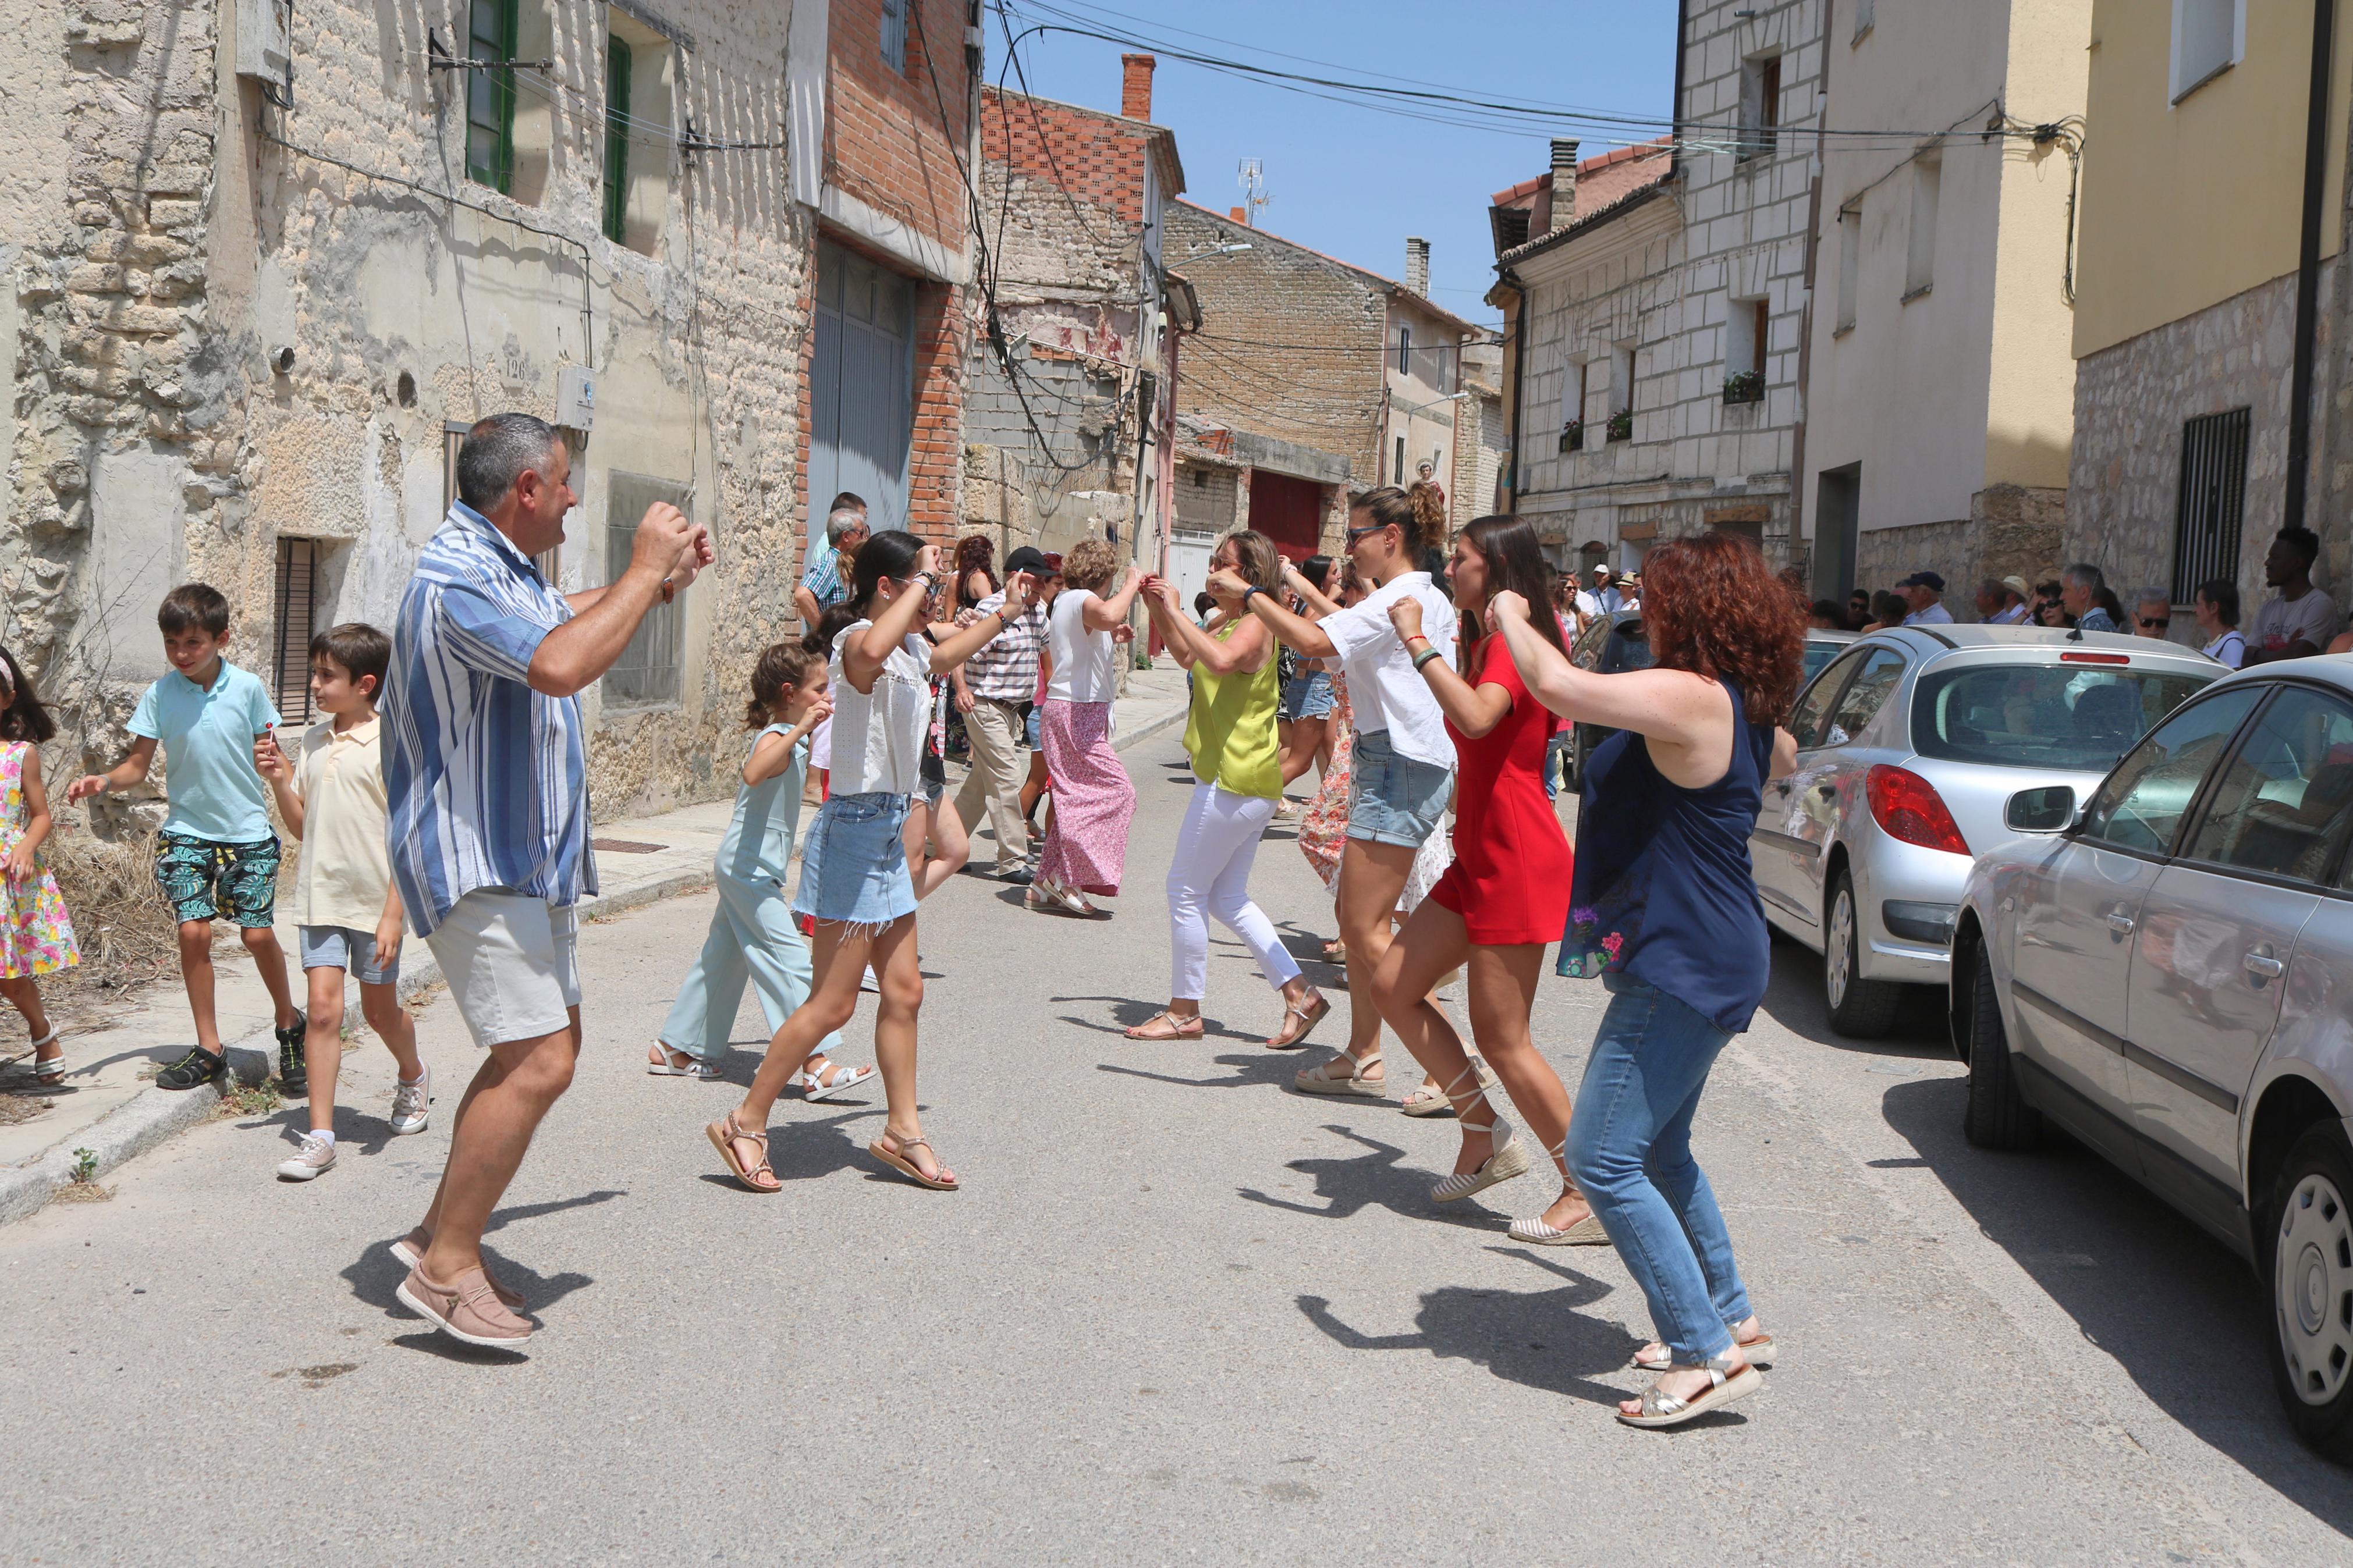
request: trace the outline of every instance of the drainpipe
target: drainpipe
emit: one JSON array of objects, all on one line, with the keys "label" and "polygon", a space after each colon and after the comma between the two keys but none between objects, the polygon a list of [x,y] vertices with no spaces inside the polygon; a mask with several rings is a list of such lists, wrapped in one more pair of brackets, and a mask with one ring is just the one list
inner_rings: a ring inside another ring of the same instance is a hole
[{"label": "drainpipe", "polygon": [[1690,7],[1689,0],[1679,0],[1675,40],[1675,64],[1670,121],[1670,169],[1667,178],[1672,180],[1679,174],[1681,162],[1681,142],[1680,134],[1684,101],[1685,72],[1685,49]]},{"label": "drainpipe", "polygon": [[2335,0],[2315,0],[2293,364],[2290,398],[2284,524],[2289,529],[2305,525],[2311,451],[2311,399],[2316,345],[2319,252],[2324,215]]},{"label": "drainpipe", "polygon": [[1514,270],[1499,264],[1496,269],[1501,279],[1514,290],[1515,301],[1512,329],[1514,345],[1511,410],[1507,437],[1509,444],[1505,512],[1516,512],[1520,492],[1518,479],[1522,437],[1525,423],[1524,398],[1525,354],[1527,343],[1527,289]]},{"label": "drainpipe", "polygon": [[[1804,543],[1808,498],[1806,455],[1810,386],[1811,342],[1818,278],[1820,226],[1826,164],[1828,93],[1831,51],[1825,50],[1818,88],[1817,142],[1810,186],[1802,276],[1802,297],[1797,370],[1797,415],[1793,435],[1789,510],[1789,548],[1793,555]],[[1810,552],[1808,574],[1818,595],[1827,596],[1815,572],[1819,563],[1819,552]],[[1845,590],[1840,589],[1837,595],[1843,603]]]}]

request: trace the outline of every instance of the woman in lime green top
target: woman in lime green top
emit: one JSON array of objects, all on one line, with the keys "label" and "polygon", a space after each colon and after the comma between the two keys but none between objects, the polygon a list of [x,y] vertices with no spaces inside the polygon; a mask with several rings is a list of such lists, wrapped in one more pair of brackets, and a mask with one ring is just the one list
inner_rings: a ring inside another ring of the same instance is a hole
[{"label": "woman in lime green top", "polygon": [[[1248,897],[1248,879],[1260,840],[1281,796],[1282,781],[1276,725],[1280,691],[1276,643],[1256,616],[1244,616],[1208,633],[1187,618],[1173,583],[1147,578],[1144,594],[1154,624],[1180,665],[1191,672],[1191,704],[1185,738],[1197,782],[1180,832],[1166,885],[1174,951],[1172,998],[1165,1010],[1125,1032],[1132,1038],[1158,1040],[1201,1037],[1200,1001],[1206,987],[1208,917],[1214,917],[1243,941],[1286,1004],[1282,1027],[1266,1044],[1277,1049],[1300,1046],[1331,1005],[1305,981],[1266,916]],[[1225,538],[1213,557],[1211,569],[1235,571],[1260,591],[1276,592],[1280,585],[1281,559],[1265,535],[1243,530]]]}]

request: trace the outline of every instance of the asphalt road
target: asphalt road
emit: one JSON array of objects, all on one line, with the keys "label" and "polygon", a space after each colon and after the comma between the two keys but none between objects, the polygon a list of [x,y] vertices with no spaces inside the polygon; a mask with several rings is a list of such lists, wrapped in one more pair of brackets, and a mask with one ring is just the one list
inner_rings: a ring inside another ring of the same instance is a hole
[{"label": "asphalt road", "polygon": [[[1522,1249],[1503,1226],[1550,1195],[1535,1176],[1493,1190],[1488,1210],[1435,1211],[1426,1188],[1451,1165],[1452,1124],[1283,1092],[1302,1057],[1259,1047],[1280,1010],[1231,940],[1214,946],[1208,1044],[1135,1045],[1116,1031],[1158,1004],[1168,952],[1158,889],[1186,789],[1174,743],[1130,754],[1142,794],[1128,900],[1097,925],[1024,913],[1012,889],[960,878],[923,909],[925,1121],[968,1190],[936,1195],[885,1177],[865,1154],[881,1101],[779,1107],[776,1198],[729,1187],[700,1131],[736,1089],[645,1076],[638,1059],[703,931],[710,897],[679,899],[583,931],[589,1045],[578,1084],[543,1131],[490,1241],[544,1325],[526,1357],[468,1350],[427,1334],[392,1295],[402,1272],[385,1248],[427,1202],[471,1049],[446,999],[420,1020],[440,1116],[422,1137],[387,1139],[388,1076],[372,1042],[340,1169],[307,1186],[270,1179],[300,1112],[208,1125],[119,1173],[112,1203],[60,1205],[0,1233],[1,1560],[16,1563],[670,1562],[2105,1563],[2348,1561],[2353,1479],[2295,1446],[2264,1379],[2257,1290],[2237,1261],[2088,1155],[1990,1156],[1961,1142],[1957,1072],[1924,1015],[1898,1039],[1863,1049],[1828,1034],[1811,956],[1783,945],[1766,1012],[1719,1068],[1697,1130],[1754,1293],[1787,1358],[1755,1398],[1680,1433],[1622,1429],[1609,1405],[1647,1381],[1625,1363],[1649,1329],[1640,1296],[1607,1249]],[[1303,952],[1333,925],[1322,891],[1282,829],[1267,836],[1253,888]],[[1601,997],[1591,984],[1546,978],[1537,1033],[1572,1083]],[[729,1078],[749,1076],[762,1027],[748,1008]]]}]

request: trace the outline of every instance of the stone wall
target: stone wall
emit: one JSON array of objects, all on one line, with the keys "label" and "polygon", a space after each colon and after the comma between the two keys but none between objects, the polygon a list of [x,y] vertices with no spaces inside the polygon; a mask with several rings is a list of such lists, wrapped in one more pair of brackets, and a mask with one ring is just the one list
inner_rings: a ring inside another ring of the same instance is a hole
[{"label": "stone wall", "polygon": [[[1898,581],[1921,570],[1936,570],[1947,583],[1943,603],[1959,622],[1973,622],[1978,618],[1973,596],[1980,581],[2018,574],[2033,585],[2052,578],[2061,565],[2066,491],[2000,485],[1973,496],[1970,519],[1867,530],[1859,534],[1855,584],[1867,591],[1892,590]],[[2135,583],[2122,582],[2118,591],[2127,595]]]},{"label": "stone wall", "polygon": [[[632,168],[667,174],[647,255],[601,235],[605,7],[575,0],[543,0],[552,71],[519,73],[518,118],[544,127],[526,203],[462,178],[465,121],[458,74],[427,71],[425,31],[462,37],[463,8],[442,0],[395,8],[326,0],[295,9],[293,107],[278,108],[233,73],[235,5],[176,0],[78,0],[29,73],[50,79],[68,134],[58,178],[10,180],[14,418],[0,568],[15,615],[8,635],[52,693],[84,700],[76,762],[108,763],[121,751],[120,710],[162,664],[152,616],[158,586],[189,576],[215,583],[236,606],[230,656],[269,677],[280,540],[315,540],[326,561],[320,617],[388,620],[416,554],[444,512],[444,427],[509,407],[553,417],[563,366],[594,372],[597,428],[575,448],[575,510],[556,568],[567,591],[607,581],[607,475],[619,471],[673,482],[716,535],[719,563],[687,596],[676,700],[623,710],[591,692],[591,766],[600,816],[727,794],[744,676],[758,649],[785,631],[795,565],[800,362],[807,337],[809,214],[782,198],[782,151],[709,152],[687,160],[659,129],[632,138]],[[677,113],[713,141],[782,142],[785,12],[705,0],[651,0],[638,7],[667,31]]]},{"label": "stone wall", "polygon": [[[2291,273],[2078,361],[2074,399],[2074,435],[2066,505],[2065,554],[2100,565],[2124,595],[2143,583],[2171,585],[2185,421],[2243,406],[2251,410],[2244,502],[2237,577],[2243,605],[2253,606],[2264,596],[2262,559],[2283,520],[2296,279]],[[2329,405],[2324,376],[2315,389],[2315,477],[2307,524],[2338,544],[2316,569],[2316,579],[2344,570],[2343,525],[2321,505]],[[2337,261],[2323,262],[2322,300],[2336,300]],[[2324,328],[2337,327],[2336,311],[2323,310]]]}]

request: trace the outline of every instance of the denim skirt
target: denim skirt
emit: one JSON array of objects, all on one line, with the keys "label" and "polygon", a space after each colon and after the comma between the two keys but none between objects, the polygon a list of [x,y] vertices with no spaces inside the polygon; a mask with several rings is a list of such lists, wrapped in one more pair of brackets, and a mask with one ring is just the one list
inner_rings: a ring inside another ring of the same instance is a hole
[{"label": "denim skirt", "polygon": [[910,808],[910,796],[876,792],[829,797],[801,842],[802,872],[792,912],[826,923],[839,922],[878,932],[917,908],[902,834]]},{"label": "denim skirt", "polygon": [[1316,669],[1294,678],[1283,684],[1278,717],[1285,721],[1328,719],[1336,709],[1336,697],[1330,671]]},{"label": "denim skirt", "polygon": [[1346,836],[1350,838],[1419,849],[1442,826],[1452,786],[1451,771],[1397,754],[1388,731],[1359,731],[1353,737],[1351,792]]}]

